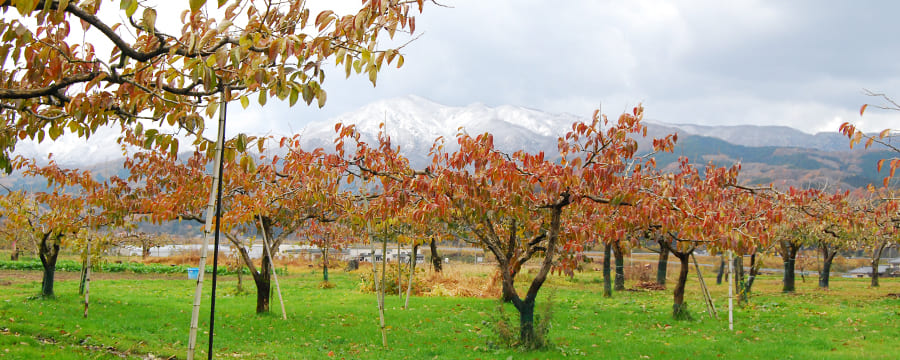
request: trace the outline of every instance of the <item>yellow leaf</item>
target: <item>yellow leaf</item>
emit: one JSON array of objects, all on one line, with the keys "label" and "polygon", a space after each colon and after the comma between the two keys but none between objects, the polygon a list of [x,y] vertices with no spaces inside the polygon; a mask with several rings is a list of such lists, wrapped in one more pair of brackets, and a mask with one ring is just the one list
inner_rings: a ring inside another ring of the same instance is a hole
[{"label": "yellow leaf", "polygon": [[152,34],[154,33],[155,23],[157,17],[157,13],[155,9],[151,8],[145,8],[143,15],[143,26]]},{"label": "yellow leaf", "polygon": [[[189,4],[192,12],[196,12],[197,11],[205,4],[206,0],[189,0]],[[135,3],[137,2],[136,0]]]}]

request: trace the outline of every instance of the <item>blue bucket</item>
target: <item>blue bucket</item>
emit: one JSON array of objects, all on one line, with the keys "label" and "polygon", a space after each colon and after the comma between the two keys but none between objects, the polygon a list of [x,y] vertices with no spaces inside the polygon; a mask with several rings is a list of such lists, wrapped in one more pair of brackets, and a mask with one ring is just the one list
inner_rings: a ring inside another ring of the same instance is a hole
[{"label": "blue bucket", "polygon": [[189,268],[188,269],[188,278],[191,279],[197,279],[199,275],[199,268],[193,267]]}]

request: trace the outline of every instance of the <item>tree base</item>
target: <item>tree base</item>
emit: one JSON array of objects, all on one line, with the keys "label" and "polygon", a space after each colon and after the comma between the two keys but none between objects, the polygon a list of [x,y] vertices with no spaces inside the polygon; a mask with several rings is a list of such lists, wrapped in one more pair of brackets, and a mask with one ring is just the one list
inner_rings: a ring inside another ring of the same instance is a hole
[{"label": "tree base", "polygon": [[673,304],[673,318],[680,321],[683,320],[694,320],[690,312],[689,312],[687,303],[680,304]]}]

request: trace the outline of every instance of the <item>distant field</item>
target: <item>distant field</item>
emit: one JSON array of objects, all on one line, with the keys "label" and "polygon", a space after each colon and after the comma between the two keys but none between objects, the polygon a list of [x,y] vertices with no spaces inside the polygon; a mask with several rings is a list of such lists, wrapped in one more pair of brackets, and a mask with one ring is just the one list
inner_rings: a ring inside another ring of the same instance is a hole
[{"label": "distant field", "polygon": [[[751,306],[735,309],[735,331],[728,331],[726,285],[716,285],[710,273],[706,277],[719,312],[719,320],[706,316],[695,273],[690,280],[687,297],[695,320],[676,322],[670,318],[672,291],[628,291],[615,293],[613,298],[601,298],[601,275],[589,269],[572,280],[554,276],[541,292],[538,308],[552,295],[552,326],[549,336],[553,345],[543,351],[524,353],[497,345],[491,325],[499,318],[497,300],[447,297],[413,297],[406,311],[396,294],[387,297],[388,348],[382,348],[374,294],[358,292],[360,272],[331,271],[334,289],[319,289],[322,274],[308,269],[294,269],[290,275],[280,277],[289,320],[281,320],[277,296],[272,297],[272,314],[255,316],[255,291],[249,277],[245,277],[246,294],[235,295],[236,276],[225,276],[219,283],[214,358],[275,359],[503,359],[610,358],[614,359],[667,358],[796,359],[897,359],[900,332],[900,299],[888,295],[900,293],[900,279],[883,279],[881,288],[868,288],[868,279],[833,278],[831,291],[817,290],[814,277],[798,283],[798,294],[780,294],[780,278],[765,275],[757,281]],[[54,359],[185,358],[194,282],[185,276],[121,273],[100,275],[92,284],[90,316],[85,320],[76,274],[61,276],[57,284],[57,300],[34,299],[40,288],[40,272],[0,270],[0,359]],[[203,315],[198,358],[206,359],[208,315]],[[484,276],[492,270],[469,267],[449,270],[455,276]],[[504,312],[512,318],[516,311],[507,305]],[[208,314],[209,301],[206,295],[203,313]]]}]

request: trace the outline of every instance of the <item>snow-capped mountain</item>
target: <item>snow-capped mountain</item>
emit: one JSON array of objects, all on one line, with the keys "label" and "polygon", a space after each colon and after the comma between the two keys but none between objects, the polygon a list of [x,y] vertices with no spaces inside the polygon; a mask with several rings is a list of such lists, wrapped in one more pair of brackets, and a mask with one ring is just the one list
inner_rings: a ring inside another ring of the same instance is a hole
[{"label": "snow-capped mountain", "polygon": [[[774,126],[724,126],[674,125],[648,121],[648,139],[638,139],[640,147],[647,150],[649,139],[677,132],[680,138],[674,152],[657,154],[658,167],[665,169],[674,165],[682,155],[699,165],[712,161],[724,167],[740,161],[743,165],[742,176],[749,184],[775,183],[805,187],[811,184],[834,184],[840,187],[858,187],[880,182],[883,176],[875,172],[877,160],[894,155],[884,151],[856,149],[851,151],[846,138],[837,133],[807,134],[791,128]],[[300,131],[302,146],[309,150],[320,147],[328,151],[334,149],[335,123],[355,124],[366,142],[374,143],[382,123],[394,146],[399,146],[415,168],[427,166],[431,148],[437,138],[444,137],[446,151],[454,151],[456,135],[461,130],[473,135],[488,132],[493,133],[495,146],[502,151],[512,152],[520,149],[530,152],[543,151],[551,157],[557,152],[557,138],[569,131],[573,122],[589,119],[569,114],[553,114],[527,108],[507,105],[494,107],[478,104],[459,107],[446,106],[414,95],[376,102],[329,120],[309,124]],[[67,167],[94,168],[98,166],[110,174],[121,170],[121,150],[115,142],[118,132],[109,130],[92,135],[88,142],[73,137],[72,141],[45,142],[60,164]],[[16,152],[41,158],[40,149],[20,143]]]},{"label": "snow-capped mountain", "polygon": [[[414,95],[375,102],[332,119],[308,124],[300,132],[304,148],[322,147],[327,150],[334,149],[334,125],[339,122],[356,125],[366,141],[374,142],[381,123],[392,140],[415,163],[425,160],[435,140],[439,137],[444,137],[448,150],[454,149],[456,135],[461,129],[472,135],[487,132],[493,134],[496,147],[505,151],[517,150],[555,152],[558,137],[566,133],[575,121],[588,121],[587,114],[580,116],[563,113],[550,113],[523,107],[507,105],[491,107],[478,103],[460,107],[446,106]],[[804,148],[828,151],[845,151],[849,149],[846,138],[836,133],[823,133],[812,135],[785,126],[710,126],[683,124],[675,125],[648,121],[648,137],[658,137],[675,132],[682,136],[696,135],[720,139],[735,145],[754,147],[764,146]],[[18,143],[16,153],[35,158],[44,158],[51,151],[55,160],[63,166],[80,167],[122,159],[120,147],[115,140],[119,135],[118,128],[103,128],[86,140],[70,135],[65,135],[53,142],[46,139],[42,145],[27,141]]]}]

